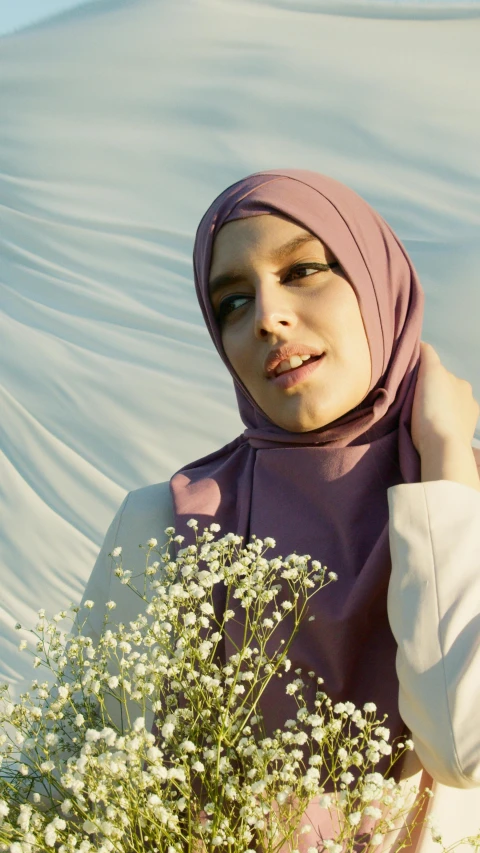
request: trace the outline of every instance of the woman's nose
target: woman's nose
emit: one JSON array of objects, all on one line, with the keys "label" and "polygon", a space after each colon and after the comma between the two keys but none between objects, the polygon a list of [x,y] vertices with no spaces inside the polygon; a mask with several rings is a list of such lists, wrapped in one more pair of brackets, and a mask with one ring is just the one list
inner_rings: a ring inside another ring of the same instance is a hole
[{"label": "woman's nose", "polygon": [[267,333],[273,333],[280,327],[291,326],[295,324],[296,320],[296,316],[287,299],[287,294],[280,289],[270,286],[257,285],[255,296],[255,335],[262,338]]}]

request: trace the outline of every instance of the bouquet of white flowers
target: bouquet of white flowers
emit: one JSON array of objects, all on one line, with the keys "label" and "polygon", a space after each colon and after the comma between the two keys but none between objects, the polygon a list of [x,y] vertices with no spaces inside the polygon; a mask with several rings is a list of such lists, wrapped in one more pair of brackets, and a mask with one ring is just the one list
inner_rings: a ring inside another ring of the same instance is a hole
[{"label": "bouquet of white flowers", "polygon": [[[18,853],[57,850],[61,853],[138,853],[261,853],[326,850],[332,853],[357,849],[359,841],[372,850],[384,842],[411,808],[400,785],[374,770],[383,755],[390,755],[390,768],[413,745],[410,741],[389,745],[389,733],[372,703],[358,709],[350,702],[334,705],[321,689],[322,679],[313,671],[307,675],[317,683],[314,707],[307,707],[299,672],[284,687],[296,700],[297,714],[270,737],[266,736],[259,700],[272,679],[284,677],[290,668],[289,649],[313,596],[336,578],[308,555],[267,560],[263,553],[276,542],[255,538],[243,549],[241,537],[229,533],[214,541],[220,526],[213,524],[198,537],[196,520],[187,522],[195,530],[196,544],[179,550],[176,560],[171,560],[169,546],[184,540],[169,527],[163,554],[154,539],[147,542],[145,571],[137,577],[123,567],[120,546],[111,553],[116,562],[115,575],[142,600],[142,611],[128,626],[110,621],[116,602],[108,601],[102,631],[96,645],[86,631],[81,609],[71,606],[73,627],[68,634],[58,626],[69,615],[64,611],[47,620],[42,609],[36,629],[37,649],[33,667],[47,666],[54,675],[54,683],[35,680],[15,705],[3,685],[0,696],[0,849]],[[301,818],[313,799],[334,818],[335,837],[323,838]],[[223,641],[238,610],[245,630],[243,645],[225,660]],[[213,593],[217,584],[225,585],[226,606],[219,615],[215,610]],[[289,639],[277,640],[279,624],[289,617],[293,628]],[[95,602],[85,600],[86,615]],[[366,819],[375,829],[363,832]],[[149,562],[154,552],[162,559]],[[415,799],[420,810],[423,794]]]}]

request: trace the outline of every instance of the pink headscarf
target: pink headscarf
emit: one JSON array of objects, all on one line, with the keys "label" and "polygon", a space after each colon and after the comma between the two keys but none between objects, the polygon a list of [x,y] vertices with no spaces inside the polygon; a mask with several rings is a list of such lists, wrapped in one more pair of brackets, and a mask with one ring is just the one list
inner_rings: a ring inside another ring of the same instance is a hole
[{"label": "pink headscarf", "polygon": [[[380,714],[387,712],[392,738],[405,731],[398,709],[398,683],[395,666],[396,645],[389,626],[386,601],[391,565],[389,548],[387,488],[396,484],[420,481],[420,460],[410,436],[411,411],[419,363],[424,294],[412,264],[402,244],[382,218],[353,191],[330,178],[306,170],[290,169],[254,173],[230,186],[216,198],[199,223],[194,248],[194,268],[196,292],[209,333],[234,382],[241,417],[246,430],[222,448],[181,468],[170,480],[177,532],[185,535],[184,547],[196,540],[186,521],[197,517],[200,530],[215,520],[224,534],[231,531],[243,536],[245,546],[254,532],[259,538],[274,537],[277,547],[266,552],[267,559],[291,553],[308,554],[339,575],[337,581],[311,599],[316,621],[304,623],[291,649],[292,671],[301,667],[306,684],[313,684],[306,674],[312,669],[324,678],[325,690],[334,701],[352,701],[360,708],[366,701],[375,702]],[[329,425],[304,433],[287,432],[271,421],[253,400],[228,361],[208,296],[209,271],[214,237],[225,222],[267,213],[285,215],[317,236],[334,253],[357,296],[371,352],[372,372],[370,390],[360,405]],[[283,680],[270,685],[262,705],[267,730],[271,732],[295,714],[295,702],[286,694]],[[227,643],[226,654],[234,653]]]}]

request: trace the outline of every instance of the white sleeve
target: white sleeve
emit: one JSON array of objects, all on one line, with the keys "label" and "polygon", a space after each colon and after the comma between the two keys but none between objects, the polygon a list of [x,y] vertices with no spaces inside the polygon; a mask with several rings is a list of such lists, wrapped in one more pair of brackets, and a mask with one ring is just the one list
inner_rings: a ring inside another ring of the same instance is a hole
[{"label": "white sleeve", "polygon": [[448,786],[462,788],[480,787],[480,492],[468,486],[451,481],[440,480],[428,482],[398,485],[387,490],[389,507],[389,534],[392,568],[388,594],[388,612],[391,629],[398,645],[396,665],[399,682],[399,708],[402,718],[410,730],[418,757],[434,780]]},{"label": "white sleeve", "polygon": [[[116,562],[109,555],[115,547],[121,546],[121,561],[123,569],[132,571],[134,576],[145,571],[146,563],[146,543],[151,538],[156,538],[160,549],[166,540],[165,529],[170,526],[174,526],[174,517],[168,480],[128,492],[110,525],[82,597],[82,605],[89,599],[94,602],[94,607],[89,611],[82,608],[83,620],[88,613],[88,619],[82,633],[89,635],[97,644],[102,628],[106,602],[112,599],[117,605],[110,615],[113,621],[128,625],[129,621],[136,619],[139,613],[145,611],[145,603],[127,586],[122,585],[114,573]],[[159,558],[152,553],[151,561]]]},{"label": "white sleeve", "polygon": [[[165,529],[174,525],[174,517],[168,480],[128,492],[110,525],[83,595],[82,604],[89,599],[95,603],[91,610],[82,608],[78,615],[82,625],[87,618],[81,633],[92,638],[96,646],[103,628],[107,601],[112,600],[117,606],[108,613],[109,622],[116,626],[122,622],[130,630],[129,623],[145,612],[147,603],[126,585],[122,584],[114,572],[116,561],[109,555],[115,547],[122,547],[121,562],[123,569],[133,571],[133,585],[140,583],[134,576],[145,571],[147,556],[146,542],[151,538],[156,538],[160,549],[166,540]],[[123,729],[119,703],[105,691],[104,696],[107,709],[118,728]],[[131,722],[143,714],[142,705],[129,698],[126,703]],[[109,663],[109,673],[116,676],[120,674],[116,658],[112,657]],[[147,710],[145,714],[147,727],[151,729],[153,722],[153,711]],[[151,563],[159,557],[153,553],[150,557]]]},{"label": "white sleeve", "polygon": [[[87,615],[87,620],[82,633],[91,637],[96,645],[102,629],[104,615],[106,611],[106,603],[110,598],[112,575],[115,561],[109,555],[116,546],[118,533],[125,508],[129,499],[130,494],[128,492],[116,513],[105,535],[104,540],[91,573],[88,580],[81,600],[79,617],[83,617],[82,622]],[[93,601],[95,605],[92,610],[84,610],[84,602],[89,600]]]}]

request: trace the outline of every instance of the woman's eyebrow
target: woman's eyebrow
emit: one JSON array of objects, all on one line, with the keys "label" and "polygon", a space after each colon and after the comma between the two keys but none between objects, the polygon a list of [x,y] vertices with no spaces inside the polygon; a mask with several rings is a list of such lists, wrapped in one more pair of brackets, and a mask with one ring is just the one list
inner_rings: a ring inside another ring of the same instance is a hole
[{"label": "woman's eyebrow", "polygon": [[[310,234],[301,234],[292,238],[284,244],[273,251],[270,255],[270,259],[276,263],[280,263],[295,250],[307,243],[312,242],[319,243],[319,239]],[[220,290],[230,285],[237,284],[244,280],[245,276],[241,271],[233,270],[219,275],[209,282],[209,293],[211,297]]]}]

